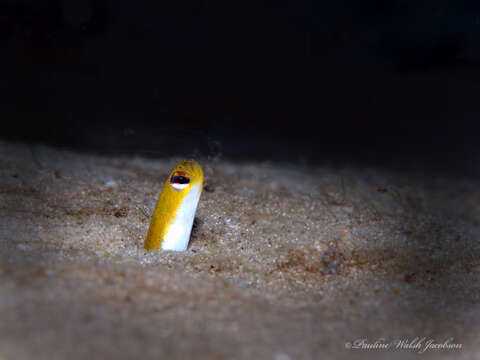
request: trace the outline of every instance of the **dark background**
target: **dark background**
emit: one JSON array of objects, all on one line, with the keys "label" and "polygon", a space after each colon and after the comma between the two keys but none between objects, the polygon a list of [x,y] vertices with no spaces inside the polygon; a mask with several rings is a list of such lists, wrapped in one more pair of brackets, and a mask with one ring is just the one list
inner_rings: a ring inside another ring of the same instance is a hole
[{"label": "dark background", "polygon": [[274,160],[425,169],[447,173],[479,173],[478,119],[480,111],[480,3],[437,0],[420,2],[342,0],[334,2],[306,1],[253,1],[239,2],[188,0],[176,2],[109,0],[8,1],[0,1],[1,78],[0,93],[1,138],[8,140],[48,144],[77,150],[119,154],[123,153],[161,156],[222,153],[227,159]]}]

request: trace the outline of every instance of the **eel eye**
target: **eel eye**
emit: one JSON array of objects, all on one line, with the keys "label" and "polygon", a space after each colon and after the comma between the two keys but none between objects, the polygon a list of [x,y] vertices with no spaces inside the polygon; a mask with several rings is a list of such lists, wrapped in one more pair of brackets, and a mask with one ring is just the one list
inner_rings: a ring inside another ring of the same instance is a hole
[{"label": "eel eye", "polygon": [[172,187],[176,190],[182,190],[186,188],[190,182],[190,178],[187,174],[183,172],[178,171],[173,174],[173,175],[170,180],[170,183]]}]

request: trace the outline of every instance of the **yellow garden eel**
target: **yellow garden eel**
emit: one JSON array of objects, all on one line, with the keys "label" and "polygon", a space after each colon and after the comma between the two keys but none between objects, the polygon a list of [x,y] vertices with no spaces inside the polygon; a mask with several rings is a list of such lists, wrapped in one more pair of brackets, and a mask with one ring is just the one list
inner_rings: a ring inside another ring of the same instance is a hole
[{"label": "yellow garden eel", "polygon": [[163,190],[159,197],[155,211],[152,218],[144,246],[146,250],[162,249],[164,250],[185,251],[188,245],[198,202],[200,198],[203,187],[203,171],[199,164],[193,160],[184,160],[177,165],[172,171],[163,188]]}]

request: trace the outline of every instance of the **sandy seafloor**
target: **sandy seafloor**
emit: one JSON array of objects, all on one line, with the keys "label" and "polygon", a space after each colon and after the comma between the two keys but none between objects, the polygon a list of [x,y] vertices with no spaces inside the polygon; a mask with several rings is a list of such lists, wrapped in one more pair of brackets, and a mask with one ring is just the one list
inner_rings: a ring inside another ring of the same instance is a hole
[{"label": "sandy seafloor", "polygon": [[[353,167],[314,166],[274,163],[237,163],[220,159],[197,159],[205,170],[205,187],[197,212],[198,220],[187,252],[144,252],[143,242],[157,197],[170,170],[181,157],[157,160],[134,157],[103,156],[3,142],[0,147],[0,359],[258,359],[427,358],[474,358],[480,356],[480,195],[478,179]],[[424,348],[425,342],[461,344],[461,349],[427,350],[419,356],[417,349],[395,349],[398,340],[414,343],[417,337]],[[392,343],[387,350],[346,349],[346,343],[365,338],[365,344]]]}]

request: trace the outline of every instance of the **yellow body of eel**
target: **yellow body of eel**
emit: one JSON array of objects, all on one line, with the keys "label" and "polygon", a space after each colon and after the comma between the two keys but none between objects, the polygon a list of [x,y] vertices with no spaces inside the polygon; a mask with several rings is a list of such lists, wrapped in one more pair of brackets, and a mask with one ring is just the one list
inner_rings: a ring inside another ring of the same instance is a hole
[{"label": "yellow body of eel", "polygon": [[177,165],[172,171],[163,188],[163,190],[159,197],[155,211],[152,218],[144,246],[146,250],[162,249],[167,250],[184,251],[187,249],[197,206],[203,187],[203,171],[199,164],[193,160],[184,160]]}]

